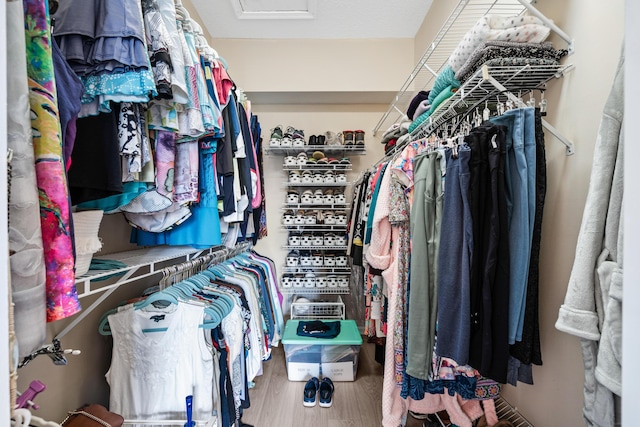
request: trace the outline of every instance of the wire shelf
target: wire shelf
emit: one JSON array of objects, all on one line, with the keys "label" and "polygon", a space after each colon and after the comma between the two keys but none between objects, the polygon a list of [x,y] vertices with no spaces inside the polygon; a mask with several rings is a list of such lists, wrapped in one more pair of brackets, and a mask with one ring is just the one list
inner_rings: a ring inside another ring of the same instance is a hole
[{"label": "wire shelf", "polygon": [[320,183],[316,182],[308,183],[299,183],[285,182],[282,186],[287,188],[296,187],[314,187],[318,188],[333,187],[346,187],[351,185],[351,182],[340,182]]},{"label": "wire shelf", "polygon": [[492,105],[498,102],[504,102],[515,93],[524,96],[535,90],[545,90],[547,82],[553,79],[562,77],[573,65],[559,65],[489,66],[485,65],[476,71],[458,90],[455,94],[441,104],[434,114],[430,117],[420,126],[413,131],[412,135],[413,139],[429,135],[432,131],[462,112],[475,108],[482,110],[485,102]]},{"label": "wire shelf", "polygon": [[551,29],[567,42],[570,54],[573,50],[573,43],[567,35],[531,5],[531,0],[460,0],[441,28],[396,95],[394,99],[373,130],[374,135],[380,130],[385,130],[395,123],[399,122],[404,115],[410,102],[418,91],[429,89],[433,84],[438,73],[442,71],[447,64],[449,57],[467,33],[482,16],[489,14],[503,16],[518,16],[527,10],[544,21]]},{"label": "wire shelf", "polygon": [[325,171],[329,170],[348,171],[352,170],[352,163],[338,163],[336,164],[318,164],[296,165],[283,165],[283,170],[298,170],[305,171],[303,170],[314,171]]},{"label": "wire shelf", "polygon": [[267,155],[285,155],[296,154],[302,152],[321,151],[327,153],[347,153],[350,155],[362,155],[366,154],[366,147],[363,145],[303,145],[305,146],[291,147],[265,147],[264,150]]},{"label": "wire shelf", "polygon": [[328,319],[345,320],[345,306],[341,298],[338,294],[335,301],[301,301],[298,299],[294,300],[291,305],[291,319],[295,320],[296,319]]},{"label": "wire shelf", "polygon": [[533,427],[533,424],[528,421],[523,415],[518,412],[518,410],[511,405],[505,400],[501,397],[499,397],[495,400],[496,412],[498,419],[502,420],[506,420],[512,423],[514,427]]},{"label": "wire shelf", "polygon": [[346,287],[329,287],[319,288],[315,287],[311,288],[299,287],[292,287],[286,288],[281,286],[280,289],[281,293],[286,294],[351,294],[350,288]]},{"label": "wire shelf", "polygon": [[284,225],[281,227],[288,230],[297,231],[303,231],[322,232],[320,233],[329,232],[337,232],[335,231],[345,232],[347,228],[347,224],[343,225],[311,224],[301,224],[297,225],[296,224],[292,225]]},{"label": "wire shelf", "polygon": [[300,266],[298,267],[283,267],[282,269],[283,273],[292,274],[303,274],[311,272],[312,273],[326,274],[341,275],[351,275],[351,266],[341,267],[318,267],[312,266],[306,267]]},{"label": "wire shelf", "polygon": [[345,203],[343,204],[331,204],[309,203],[284,203],[282,208],[287,210],[308,209],[334,210],[344,210],[349,208],[349,205]]},{"label": "wire shelf", "polygon": [[347,246],[346,245],[340,246],[314,246],[310,245],[304,246],[296,246],[286,245],[282,248],[288,250],[315,250],[319,251],[342,250],[346,250]]}]

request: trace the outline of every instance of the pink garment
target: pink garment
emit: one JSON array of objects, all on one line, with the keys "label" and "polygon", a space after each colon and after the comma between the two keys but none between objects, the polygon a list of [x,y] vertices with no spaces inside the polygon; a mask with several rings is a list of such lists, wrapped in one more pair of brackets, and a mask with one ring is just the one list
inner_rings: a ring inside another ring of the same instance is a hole
[{"label": "pink garment", "polygon": [[59,320],[75,314],[81,309],[75,284],[73,237],[72,231],[68,185],[65,170],[56,90],[48,9],[45,2],[36,0],[23,0],[27,59],[27,71],[32,122],[36,180],[39,194],[40,216],[46,275],[46,292],[47,322]]},{"label": "pink garment", "polygon": [[219,99],[218,98],[222,110],[227,104],[229,100],[229,95],[234,83],[229,76],[226,70],[218,60],[217,63],[212,69],[215,84]]},{"label": "pink garment", "polygon": [[418,141],[414,141],[408,144],[403,150],[398,158],[392,166],[392,169],[401,183],[406,187],[406,193],[409,201],[409,205],[412,206],[413,202],[413,166],[415,157],[426,149],[427,140],[423,139]]},{"label": "pink garment", "polygon": [[392,168],[386,167],[379,189],[373,220],[371,239],[369,243],[368,249],[365,255],[369,264],[375,268],[381,270],[386,270],[389,266],[392,260],[390,249],[391,241],[391,225],[389,221],[390,206],[391,200],[391,182]]}]

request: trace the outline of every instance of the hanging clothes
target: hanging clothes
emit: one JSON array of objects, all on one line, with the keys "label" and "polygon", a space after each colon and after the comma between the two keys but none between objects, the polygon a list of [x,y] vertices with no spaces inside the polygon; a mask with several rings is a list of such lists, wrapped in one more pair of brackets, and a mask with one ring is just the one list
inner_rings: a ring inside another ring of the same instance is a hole
[{"label": "hanging clothes", "polygon": [[[250,406],[249,385],[262,370],[262,363],[270,358],[271,347],[278,344],[285,327],[281,309],[282,296],[278,294],[275,268],[272,261],[250,250],[213,265],[205,271],[148,296],[149,303],[141,302],[120,307],[106,314],[107,324],[114,340],[114,350],[110,369],[106,375],[111,387],[110,402],[127,419],[145,419],[158,420],[182,418],[179,414],[184,411],[184,395],[193,394],[194,419],[207,420],[213,415],[218,416],[218,425],[232,427],[241,417],[242,409]],[[152,301],[164,301],[171,303],[163,307],[155,307]],[[146,399],[150,394],[162,399]]]},{"label": "hanging clothes", "polygon": [[73,315],[81,309],[75,286],[72,226],[70,220],[69,192],[64,164],[53,64],[48,6],[46,1],[36,0],[23,0],[27,57],[27,72],[29,85],[34,147],[36,166],[36,175],[40,201],[41,223],[47,282],[47,321],[54,321]]},{"label": "hanging clothes", "polygon": [[614,394],[621,396],[621,321],[623,276],[622,253],[623,220],[622,216],[624,191],[623,187],[624,139],[622,128],[624,117],[624,55],[622,53],[610,94],[605,105],[596,143],[593,165],[584,213],[576,248],[576,254],[565,299],[560,308],[556,328],[564,332],[580,337],[585,369],[584,404],[583,413],[588,426],[612,426],[615,420]]},{"label": "hanging clothes", "polygon": [[[376,188],[376,172],[383,168],[384,163],[379,164],[354,195],[353,206],[360,204],[363,241],[367,241],[367,218],[371,218],[371,244],[365,246],[365,281],[373,268],[380,268],[382,282],[375,285],[384,290],[388,324],[383,392],[383,425],[398,426],[406,409],[429,412],[445,405],[455,425],[471,425],[464,411],[452,401],[439,400],[442,393],[483,404],[488,419],[497,422],[493,400],[499,396],[500,383],[532,382],[531,363],[540,363],[537,311],[537,276],[540,229],[546,179],[546,171],[540,113],[532,108],[518,108],[484,122],[481,118],[474,118],[475,126],[460,136],[445,139],[435,136],[408,143],[392,162],[391,180]],[[514,264],[527,270],[516,275],[510,274]],[[516,242],[521,253],[516,257],[511,251],[512,242]],[[511,333],[516,344],[510,346]],[[375,193],[377,202],[371,202]]]}]

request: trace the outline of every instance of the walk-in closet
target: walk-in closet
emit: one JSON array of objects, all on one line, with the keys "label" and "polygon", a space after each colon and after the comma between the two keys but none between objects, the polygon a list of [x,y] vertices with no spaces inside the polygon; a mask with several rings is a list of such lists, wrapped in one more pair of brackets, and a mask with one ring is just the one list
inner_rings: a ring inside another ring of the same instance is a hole
[{"label": "walk-in closet", "polygon": [[640,88],[634,76],[640,72],[640,6],[631,1],[564,0],[355,0],[4,0],[0,4],[4,49],[0,49],[0,146],[8,160],[0,165],[2,271],[0,307],[1,384],[0,425],[15,427],[341,427],[634,427],[638,374],[632,363],[640,357],[638,325],[640,232],[635,145],[630,143]]}]

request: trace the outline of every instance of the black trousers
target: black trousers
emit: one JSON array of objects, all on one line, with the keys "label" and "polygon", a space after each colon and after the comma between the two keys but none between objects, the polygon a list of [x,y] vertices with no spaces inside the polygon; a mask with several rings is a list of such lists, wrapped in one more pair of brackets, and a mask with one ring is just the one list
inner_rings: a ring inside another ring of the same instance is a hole
[{"label": "black trousers", "polygon": [[508,129],[504,126],[487,123],[474,129],[467,138],[467,143],[471,147],[470,172],[470,203],[473,225],[473,250],[471,266],[470,292],[471,296],[471,337],[469,353],[469,364],[480,372],[484,376],[500,382],[506,382],[509,353],[508,334],[509,274],[507,200],[505,181],[506,138]]}]

